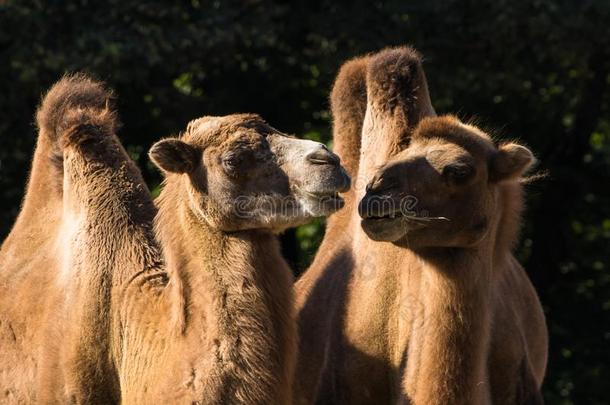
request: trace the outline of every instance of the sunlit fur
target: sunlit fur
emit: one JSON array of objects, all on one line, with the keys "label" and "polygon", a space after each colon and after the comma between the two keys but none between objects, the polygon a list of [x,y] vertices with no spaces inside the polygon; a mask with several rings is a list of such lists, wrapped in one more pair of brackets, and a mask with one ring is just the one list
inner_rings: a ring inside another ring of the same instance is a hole
[{"label": "sunlit fur", "polygon": [[[493,194],[493,204],[485,205],[491,218],[485,233],[477,238],[452,239],[453,248],[446,247],[447,240],[430,226],[430,236],[418,248],[409,244],[409,232],[393,242],[371,240],[361,227],[361,219],[356,206],[365,195],[365,186],[384,174],[384,168],[404,153],[419,154],[427,141],[413,139],[414,131],[423,135],[438,126],[440,138],[435,146],[453,148],[452,141],[442,137],[455,125],[463,129],[464,139],[477,143],[483,134],[474,127],[463,127],[453,118],[427,118],[435,115],[430,102],[419,55],[409,47],[385,50],[357,61],[358,68],[342,69],[333,89],[360,88],[364,75],[367,91],[366,108],[343,108],[339,102],[332,105],[334,122],[362,121],[361,130],[356,125],[334,128],[335,143],[351,137],[351,145],[361,145],[358,163],[349,161],[351,154],[340,154],[348,167],[357,168],[355,194],[345,202],[350,212],[334,214],[321,247],[312,265],[298,282],[296,287],[300,350],[297,373],[301,382],[295,393],[295,403],[332,403],[493,404],[541,403],[540,388],[545,373],[547,353],[547,332],[541,306],[527,275],[511,253],[518,232],[522,207],[521,173],[503,177],[502,182],[480,183],[483,188],[472,191]],[[452,206],[451,198],[445,200],[442,188],[424,189],[418,197],[421,209],[439,198],[451,212],[470,211],[471,207]],[[497,149],[487,138],[489,153]],[[417,181],[426,184],[426,171]],[[356,92],[351,100],[362,100]],[[439,212],[429,214],[442,216],[439,205]],[[351,86],[342,81],[355,81]]]},{"label": "sunlit fur", "polygon": [[61,79],[47,94],[38,110],[39,135],[26,194],[18,219],[0,251],[0,390],[4,403],[113,403],[120,399],[118,369],[124,347],[119,343],[125,326],[121,320],[122,296],[134,274],[159,275],[155,280],[163,280],[161,257],[152,233],[152,222],[155,210],[148,191],[136,167],[127,156],[114,134],[118,124],[111,105],[111,94],[98,83],[80,74]]}]

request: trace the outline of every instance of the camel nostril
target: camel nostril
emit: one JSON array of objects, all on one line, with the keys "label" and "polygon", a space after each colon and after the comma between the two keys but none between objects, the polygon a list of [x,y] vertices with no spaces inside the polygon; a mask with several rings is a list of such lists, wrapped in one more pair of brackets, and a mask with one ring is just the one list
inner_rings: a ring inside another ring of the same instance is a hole
[{"label": "camel nostril", "polygon": [[306,156],[307,161],[313,164],[320,165],[330,164],[333,165],[339,165],[340,161],[338,157],[333,153],[325,149],[320,149],[311,153]]},{"label": "camel nostril", "polygon": [[397,182],[387,178],[379,177],[375,177],[365,186],[365,191],[370,194],[379,194],[386,193],[397,188],[398,185]]}]

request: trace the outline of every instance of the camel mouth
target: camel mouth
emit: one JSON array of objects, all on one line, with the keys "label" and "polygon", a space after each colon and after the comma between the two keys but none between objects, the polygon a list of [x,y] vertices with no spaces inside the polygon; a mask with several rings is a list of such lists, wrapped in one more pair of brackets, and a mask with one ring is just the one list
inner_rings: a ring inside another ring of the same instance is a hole
[{"label": "camel mouth", "polygon": [[450,221],[445,217],[430,217],[413,215],[413,213],[405,214],[399,211],[395,211],[387,214],[362,216],[361,225],[366,234],[372,239],[376,241],[387,241],[392,242],[399,239],[410,232],[425,228],[440,221]]},{"label": "camel mouth", "polygon": [[418,223],[422,225],[440,221],[442,222],[450,220],[446,217],[440,216],[420,216],[416,214],[410,213],[406,214],[400,211],[395,211],[390,213],[382,214],[370,214],[366,216],[362,216],[363,221],[364,220],[380,221],[387,220],[392,220],[399,219],[406,222]]},{"label": "camel mouth", "polygon": [[345,203],[343,198],[337,190],[331,191],[306,191],[300,188],[299,192],[305,199],[309,207],[309,211],[318,215],[326,215],[334,212],[344,207]]},{"label": "camel mouth", "polygon": [[369,220],[384,220],[393,219],[391,220],[398,218],[403,217],[402,213],[398,212],[400,211],[394,211],[396,212],[392,212],[384,214],[375,214],[361,215],[362,219]]},{"label": "camel mouth", "polygon": [[376,227],[387,225],[390,225],[395,223],[397,224],[403,221],[403,217],[399,215],[391,214],[381,216],[373,216],[363,217],[360,221],[364,224],[369,224]]},{"label": "camel mouth", "polygon": [[385,216],[372,216],[361,219],[361,226],[367,236],[374,241],[385,241],[392,242],[403,237],[407,230],[403,223],[401,216],[392,216],[389,214]]},{"label": "camel mouth", "polygon": [[338,191],[320,192],[310,192],[304,191],[302,192],[311,198],[320,202],[335,202],[343,204],[345,200],[340,195]]}]

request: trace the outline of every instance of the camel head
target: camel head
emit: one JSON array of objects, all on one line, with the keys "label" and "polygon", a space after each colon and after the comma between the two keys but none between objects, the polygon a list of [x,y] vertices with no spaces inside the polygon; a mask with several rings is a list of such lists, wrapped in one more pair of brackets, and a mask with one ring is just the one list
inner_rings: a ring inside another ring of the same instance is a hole
[{"label": "camel head", "polygon": [[188,203],[189,209],[213,228],[228,232],[249,229],[267,229],[278,231],[307,222],[311,218],[327,215],[341,208],[345,202],[337,193],[347,191],[350,186],[350,178],[340,164],[340,160],[321,143],[298,139],[282,133],[271,127],[258,116],[253,114],[236,114],[223,117],[204,117],[190,122],[185,133],[181,137],[161,140],[152,147],[149,154],[153,162],[166,173],[166,188],[171,183],[175,183],[171,190],[181,194]]},{"label": "camel head", "polygon": [[513,142],[496,146],[489,136],[474,126],[465,124],[451,116],[424,118],[416,128],[408,146],[396,154],[378,169],[366,188],[366,193],[358,206],[364,230],[372,240],[387,241],[411,248],[440,247],[470,247],[479,243],[493,225],[499,202],[497,190],[500,184],[518,180],[531,167],[535,160],[530,150]]}]

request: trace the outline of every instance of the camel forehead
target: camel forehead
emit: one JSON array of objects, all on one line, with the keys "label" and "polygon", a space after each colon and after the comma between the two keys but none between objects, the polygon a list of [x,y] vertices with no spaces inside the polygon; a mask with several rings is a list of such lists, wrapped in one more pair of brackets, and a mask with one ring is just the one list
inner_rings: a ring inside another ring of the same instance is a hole
[{"label": "camel forehead", "polygon": [[423,139],[411,144],[408,148],[402,151],[392,158],[385,168],[399,167],[405,161],[411,161],[418,158],[424,158],[436,167],[442,167],[445,165],[457,162],[475,164],[478,159],[470,151],[455,143],[449,143],[441,139],[435,138]]},{"label": "camel forehead", "polygon": [[431,159],[436,161],[449,163],[453,161],[468,159],[471,154],[466,148],[454,143],[449,143],[440,139],[435,138],[427,142],[426,146],[423,150],[427,159]]},{"label": "camel forehead", "polygon": [[225,144],[232,144],[236,142],[245,143],[255,142],[261,138],[273,133],[278,133],[278,131],[269,126],[261,117],[255,114],[235,114],[221,117],[209,116],[202,117],[189,122],[186,132],[181,136],[184,141],[204,147],[211,146],[217,146]]},{"label": "camel forehead", "polygon": [[440,117],[438,118],[431,118],[423,120],[413,135],[412,140],[414,144],[420,145],[424,145],[426,149],[442,150],[445,149],[448,154],[454,154],[458,155],[466,152],[472,155],[483,158],[488,156],[496,150],[494,143],[488,135],[474,126],[463,123],[456,118],[452,117]]}]

